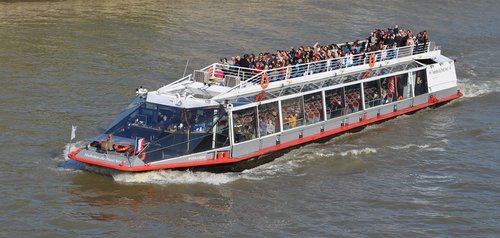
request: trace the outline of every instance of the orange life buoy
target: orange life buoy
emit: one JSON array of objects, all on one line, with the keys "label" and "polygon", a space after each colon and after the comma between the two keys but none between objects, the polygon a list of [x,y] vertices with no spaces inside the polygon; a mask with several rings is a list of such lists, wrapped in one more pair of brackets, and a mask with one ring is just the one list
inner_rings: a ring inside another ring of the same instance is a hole
[{"label": "orange life buoy", "polygon": [[256,95],[254,101],[254,102],[258,102],[263,100],[265,96],[265,91],[262,91],[262,92]]},{"label": "orange life buoy", "polygon": [[208,75],[210,79],[213,75],[213,66],[209,66],[211,67],[208,69]]},{"label": "orange life buoy", "polygon": [[375,65],[376,59],[375,54],[372,53],[369,58],[369,65],[372,69]]},{"label": "orange life buoy", "polygon": [[123,146],[122,145],[114,144],[113,146],[114,150],[121,153],[124,152],[128,151],[131,147],[127,145]]},{"label": "orange life buoy", "polygon": [[365,73],[363,75],[363,79],[365,79],[369,77],[370,77],[371,73],[371,70],[369,70],[365,71]]},{"label": "orange life buoy", "polygon": [[264,73],[261,79],[261,85],[262,89],[266,89],[268,87],[270,82],[269,77],[267,73]]}]

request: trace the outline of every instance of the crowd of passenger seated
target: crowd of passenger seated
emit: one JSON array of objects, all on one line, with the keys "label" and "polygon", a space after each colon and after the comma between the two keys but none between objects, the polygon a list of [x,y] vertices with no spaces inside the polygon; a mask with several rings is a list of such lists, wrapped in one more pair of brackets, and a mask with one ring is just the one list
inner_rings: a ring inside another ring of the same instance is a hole
[{"label": "crowd of passenger seated", "polygon": [[351,113],[359,111],[361,102],[360,93],[359,88],[353,88],[345,90],[345,99],[347,107],[346,108],[346,113]]},{"label": "crowd of passenger seated", "polygon": [[279,119],[278,111],[277,110],[273,108],[273,109],[262,110],[261,112],[259,109],[259,128],[260,136],[264,136],[266,135],[273,134],[278,131],[280,130]]},{"label": "crowd of passenger seated", "polygon": [[283,103],[282,107],[283,127],[284,130],[297,127],[303,125],[303,114],[301,106],[298,100],[297,102],[293,103]]},{"label": "crowd of passenger seated", "polygon": [[253,139],[257,137],[255,129],[255,125],[254,114],[252,113],[246,113],[248,114],[239,115],[235,115],[234,125],[235,135],[235,141],[239,142],[248,140]]},{"label": "crowd of passenger seated", "polygon": [[306,100],[304,104],[304,108],[305,114],[306,124],[310,124],[318,122],[323,119],[322,117],[323,113],[323,109],[322,102],[320,94],[319,97],[315,98],[314,95],[310,100]]},{"label": "crowd of passenger seated", "polygon": [[398,100],[404,99],[404,89],[407,85],[407,81],[399,76],[392,76],[385,78],[381,79],[381,87],[379,92],[378,87],[374,85],[370,87],[365,87],[364,91],[365,101],[365,105],[367,108],[385,104]]},{"label": "crowd of passenger seated", "polygon": [[343,115],[345,111],[342,97],[338,92],[330,95],[326,95],[327,113],[328,119]]},{"label": "crowd of passenger seated", "polygon": [[235,66],[254,69],[253,73],[256,74],[262,70],[266,70],[285,67],[305,63],[315,62],[330,59],[335,59],[347,56],[354,56],[349,58],[349,62],[343,62],[351,65],[355,62],[360,62],[359,60],[365,58],[365,53],[370,52],[397,47],[408,46],[415,46],[422,43],[426,43],[430,41],[429,37],[426,31],[419,32],[418,34],[414,34],[411,30],[405,29],[399,29],[398,24],[393,27],[390,27],[385,30],[380,29],[376,29],[370,34],[366,40],[357,40],[351,43],[347,42],[340,45],[335,44],[323,45],[316,43],[311,46],[301,46],[297,48],[292,47],[288,50],[278,50],[274,53],[268,52],[262,52],[258,54],[244,54],[243,57],[239,56],[233,56],[229,62],[227,58],[220,59],[220,63],[231,66]]}]

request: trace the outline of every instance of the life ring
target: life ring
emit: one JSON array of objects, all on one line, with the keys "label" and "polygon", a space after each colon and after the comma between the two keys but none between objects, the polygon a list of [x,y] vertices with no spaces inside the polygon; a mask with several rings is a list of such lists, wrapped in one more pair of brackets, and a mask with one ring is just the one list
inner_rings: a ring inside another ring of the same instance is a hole
[{"label": "life ring", "polygon": [[369,58],[369,64],[370,68],[373,68],[375,65],[376,59],[375,54],[372,53]]},{"label": "life ring", "polygon": [[364,79],[368,78],[368,76],[369,78],[371,74],[371,70],[367,70],[367,72],[366,70],[362,77]]},{"label": "life ring", "polygon": [[210,79],[213,75],[213,66],[211,66],[208,70],[208,75]]},{"label": "life ring", "polygon": [[256,95],[254,101],[254,102],[258,102],[263,100],[265,96],[265,91],[262,91],[262,92]]},{"label": "life ring", "polygon": [[127,145],[121,146],[123,145],[114,144],[113,147],[115,151],[122,153],[128,151],[131,147]]},{"label": "life ring", "polygon": [[268,87],[270,82],[269,77],[267,73],[264,73],[261,79],[261,85],[262,89],[266,89]]}]

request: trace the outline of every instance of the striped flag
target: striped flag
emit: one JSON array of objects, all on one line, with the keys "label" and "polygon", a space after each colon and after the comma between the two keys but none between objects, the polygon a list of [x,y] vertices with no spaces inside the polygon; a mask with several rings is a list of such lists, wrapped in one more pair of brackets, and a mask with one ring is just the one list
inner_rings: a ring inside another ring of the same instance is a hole
[{"label": "striped flag", "polygon": [[73,140],[76,136],[76,132],[77,126],[72,125],[71,137],[70,140]]},{"label": "striped flag", "polygon": [[145,139],[143,138],[136,138],[134,151],[135,151],[136,155],[137,154],[141,153],[144,148],[145,143]]}]

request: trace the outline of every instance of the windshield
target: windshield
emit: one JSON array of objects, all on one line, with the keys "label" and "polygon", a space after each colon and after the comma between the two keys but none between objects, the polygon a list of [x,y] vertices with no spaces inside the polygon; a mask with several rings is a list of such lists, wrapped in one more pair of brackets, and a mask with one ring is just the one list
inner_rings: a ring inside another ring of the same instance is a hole
[{"label": "windshield", "polygon": [[217,113],[219,107],[186,109],[160,105],[149,103],[144,103],[139,106],[130,109],[121,114],[113,124],[105,133],[132,139],[139,137],[144,137],[151,141],[159,138],[163,135],[175,132],[185,132],[189,130],[193,132],[206,132],[212,129],[214,121],[214,117]]},{"label": "windshield", "polygon": [[147,145],[145,151],[147,154],[147,161],[153,161],[198,152],[229,145],[227,115],[223,107],[207,107],[186,109],[149,103],[143,103],[138,106],[128,110],[121,115],[105,133],[120,137],[133,139],[140,138],[144,138]]}]

